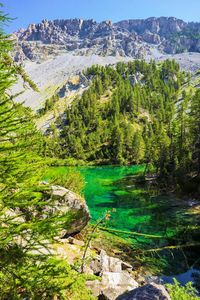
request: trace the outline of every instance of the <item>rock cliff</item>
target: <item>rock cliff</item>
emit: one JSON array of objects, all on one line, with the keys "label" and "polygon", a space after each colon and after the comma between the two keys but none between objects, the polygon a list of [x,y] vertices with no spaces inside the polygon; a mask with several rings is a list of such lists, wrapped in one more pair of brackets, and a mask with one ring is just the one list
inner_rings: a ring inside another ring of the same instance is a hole
[{"label": "rock cliff", "polygon": [[93,54],[105,56],[106,55],[121,56],[125,56],[137,58],[144,58],[148,56],[155,55],[155,53],[169,54],[173,54],[185,52],[200,52],[200,23],[196,23],[192,22],[188,23],[172,17],[169,18],[165,17],[156,18],[152,17],[145,20],[126,20],[115,23],[109,21],[105,21],[98,23],[93,20],[70,19],[49,21],[45,20],[38,24],[30,24],[27,29],[21,29],[13,34],[17,41],[16,45],[15,58],[16,61],[22,61],[27,59],[33,61],[39,61],[50,57],[59,55],[63,53],[73,53],[77,55],[89,55]]}]

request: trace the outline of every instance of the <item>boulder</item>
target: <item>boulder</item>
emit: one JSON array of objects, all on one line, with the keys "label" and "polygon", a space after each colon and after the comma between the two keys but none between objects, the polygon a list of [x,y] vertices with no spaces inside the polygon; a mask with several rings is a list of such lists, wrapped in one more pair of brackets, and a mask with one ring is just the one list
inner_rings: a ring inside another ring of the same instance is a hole
[{"label": "boulder", "polygon": [[108,256],[104,250],[101,250],[100,257],[101,272],[103,273],[106,272],[115,272],[120,273],[122,270],[122,261],[120,259]]},{"label": "boulder", "polygon": [[106,298],[110,300],[114,300],[120,295],[126,292],[134,289],[138,287],[138,283],[131,277],[131,275],[125,272],[118,273],[110,272],[105,272],[102,277],[101,288],[101,294],[105,296]]},{"label": "boulder", "polygon": [[[50,190],[51,191],[47,190],[46,203],[40,210],[30,210],[28,214],[24,211],[20,210],[19,208],[15,209],[10,209],[5,211],[0,218],[3,225],[6,218],[11,218],[10,222],[22,224],[27,222],[26,215],[31,214],[39,219],[46,219],[50,217],[54,214],[60,216],[66,216],[65,228],[60,229],[59,237],[58,235],[57,239],[71,236],[76,234],[80,232],[87,224],[90,219],[90,214],[87,206],[84,199],[75,193],[62,187],[58,186],[52,186]],[[84,242],[73,238],[71,238],[68,242],[75,245],[84,246]],[[26,244],[26,240],[21,241],[21,238],[16,236],[16,241],[19,242],[18,239],[20,239],[20,243]],[[28,231],[27,234],[28,237]]]},{"label": "boulder", "polygon": [[148,284],[138,288],[134,289],[131,291],[127,293],[125,293],[115,299],[118,300],[169,300],[171,299],[167,291],[163,285],[158,285],[154,283],[150,284]]},{"label": "boulder", "polygon": [[101,269],[101,265],[100,260],[96,259],[95,259],[93,260],[92,260],[90,264],[90,268],[92,269],[94,274],[98,276],[100,275],[102,270]]},{"label": "boulder", "polygon": [[101,281],[99,280],[90,280],[92,281],[87,281],[86,284],[88,289],[92,291],[93,296],[97,298],[98,297],[102,294],[101,287]]},{"label": "boulder", "polygon": [[103,272],[101,280],[90,281],[87,283],[87,287],[92,290],[94,296],[99,298],[97,299],[103,299],[114,300],[120,295],[126,292],[134,289],[138,287],[138,283],[134,280],[130,274],[126,272],[114,273],[116,272]]},{"label": "boulder", "polygon": [[133,266],[128,263],[122,261],[121,268],[122,266],[122,270],[128,270],[126,271],[131,272],[133,268],[131,267]]},{"label": "boulder", "polygon": [[83,247],[85,245],[84,241],[79,240],[74,238],[70,236],[68,239],[69,244],[76,245]]},{"label": "boulder", "polygon": [[125,271],[129,273],[133,272],[132,271],[132,266],[128,263],[121,261],[120,259],[108,256],[104,250],[101,250],[100,255],[97,255],[90,263],[90,267],[95,275],[101,276],[106,272],[116,273],[120,273]]},{"label": "boulder", "polygon": [[134,289],[138,287],[138,283],[134,280],[131,274],[132,269],[131,265],[120,260],[120,259],[108,256],[104,250],[101,250],[99,257],[91,261],[90,265],[90,269],[92,269],[94,274],[100,276],[100,280],[91,281],[87,283],[88,288],[92,290],[93,294],[100,299],[114,300],[120,295],[126,292]]},{"label": "boulder", "polygon": [[90,219],[90,214],[87,206],[84,199],[75,193],[69,190],[59,186],[51,186],[51,197],[47,205],[43,209],[41,217],[45,218],[53,214],[57,213],[60,215],[68,214],[70,216],[69,220],[66,220],[66,228],[63,228],[60,234],[61,237],[67,237],[71,235],[74,235],[80,232],[87,224]]}]

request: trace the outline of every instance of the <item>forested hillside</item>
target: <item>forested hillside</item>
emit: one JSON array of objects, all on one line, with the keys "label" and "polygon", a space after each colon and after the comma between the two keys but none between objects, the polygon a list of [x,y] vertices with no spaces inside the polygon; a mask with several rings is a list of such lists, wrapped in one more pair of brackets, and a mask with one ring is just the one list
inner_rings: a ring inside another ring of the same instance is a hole
[{"label": "forested hillside", "polygon": [[115,67],[109,66],[105,67],[93,66],[84,73],[92,81],[90,86],[81,97],[77,98],[58,121],[59,132],[54,126],[52,130],[55,154],[62,158],[70,157],[79,160],[101,164],[134,164],[143,163],[147,165],[147,170],[154,170],[166,184],[175,183],[181,185],[189,180],[195,181],[199,178],[200,168],[200,91],[190,85],[191,75],[181,70],[178,64],[172,60],[167,60],[162,63],[137,61],[126,63],[118,63]]},{"label": "forested hillside", "polygon": [[[125,21],[113,24],[109,21],[98,23],[92,20],[44,21],[38,25],[32,24],[26,29],[16,32],[17,43],[14,50],[12,37],[5,34],[3,28],[11,19],[0,10],[0,226],[0,300],[47,300],[144,299],[148,299],[195,300],[200,299],[199,242],[200,147],[200,70],[194,74],[185,72],[175,60],[156,61],[132,60],[122,60],[122,57],[141,58],[158,50],[170,54],[185,51],[200,51],[198,41],[200,24],[187,23],[174,18],[152,18],[142,21]],[[194,278],[188,277],[183,288],[175,279],[172,285],[164,277],[192,274],[194,269]],[[34,90],[36,98],[29,97],[24,104],[22,99],[18,102],[25,89]],[[29,63],[35,77],[26,73],[25,61]],[[175,191],[192,197],[177,197]],[[183,41],[182,36],[187,37],[190,43]],[[12,88],[19,81],[18,89]],[[148,178],[152,188],[146,183]],[[197,71],[198,65],[191,69]],[[88,56],[95,53],[100,56]],[[95,62],[103,65],[91,65]],[[157,33],[153,33],[156,25]],[[41,65],[37,69],[34,64]],[[171,29],[171,35],[166,34]]]}]

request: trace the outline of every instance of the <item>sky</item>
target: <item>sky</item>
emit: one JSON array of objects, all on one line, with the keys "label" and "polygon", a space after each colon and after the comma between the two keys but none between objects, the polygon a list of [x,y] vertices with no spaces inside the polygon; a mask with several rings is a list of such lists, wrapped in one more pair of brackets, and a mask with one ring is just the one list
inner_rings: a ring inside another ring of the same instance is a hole
[{"label": "sky", "polygon": [[163,16],[173,16],[188,21],[200,21],[200,0],[0,0],[0,1],[4,6],[3,10],[13,18],[16,18],[10,24],[6,26],[5,30],[10,33],[20,28],[26,28],[31,23],[38,23],[44,19],[50,19],[48,20],[59,19],[78,18],[85,19],[95,19],[96,21],[111,20],[115,22],[120,20],[129,19],[137,19],[146,18],[154,16],[156,17]]}]

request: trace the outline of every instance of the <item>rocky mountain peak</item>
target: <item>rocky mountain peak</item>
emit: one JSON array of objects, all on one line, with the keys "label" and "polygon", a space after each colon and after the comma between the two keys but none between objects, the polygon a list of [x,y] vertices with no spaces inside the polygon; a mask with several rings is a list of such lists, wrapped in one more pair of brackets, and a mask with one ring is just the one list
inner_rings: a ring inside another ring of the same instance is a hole
[{"label": "rocky mountain peak", "polygon": [[147,19],[125,20],[115,23],[109,20],[104,21],[99,23],[92,19],[90,20],[76,19],[48,20],[44,19],[38,24],[30,24],[27,29],[21,29],[14,34],[17,40],[15,59],[19,61],[28,59],[38,61],[48,58],[52,55],[56,56],[63,52],[68,53],[72,53],[76,55],[89,55],[93,54],[102,55],[125,56],[137,58],[143,58],[154,55],[156,53],[161,54],[172,54],[186,52],[200,52],[200,23],[196,23],[192,22],[188,23],[173,17],[162,17],[158,18],[152,17]]}]

